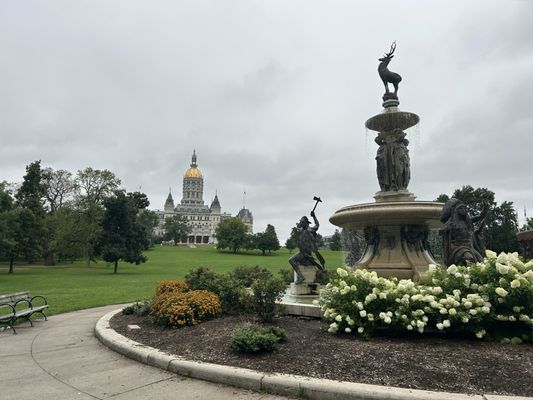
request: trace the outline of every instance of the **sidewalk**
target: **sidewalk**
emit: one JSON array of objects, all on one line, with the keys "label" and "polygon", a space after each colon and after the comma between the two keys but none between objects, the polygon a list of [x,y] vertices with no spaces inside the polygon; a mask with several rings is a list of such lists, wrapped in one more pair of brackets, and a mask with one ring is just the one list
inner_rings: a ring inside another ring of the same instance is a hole
[{"label": "sidewalk", "polygon": [[94,327],[99,318],[120,306],[113,305],[53,316],[47,321],[35,322],[33,328],[26,322],[17,327],[18,334],[14,335],[11,330],[0,332],[0,359],[2,363],[0,375],[0,399],[5,400],[47,400],[100,399],[129,400],[143,399],[172,400],[206,399],[215,400],[243,399],[264,400],[280,400],[286,397],[268,395],[187,378],[133,361],[103,346],[94,336]]}]

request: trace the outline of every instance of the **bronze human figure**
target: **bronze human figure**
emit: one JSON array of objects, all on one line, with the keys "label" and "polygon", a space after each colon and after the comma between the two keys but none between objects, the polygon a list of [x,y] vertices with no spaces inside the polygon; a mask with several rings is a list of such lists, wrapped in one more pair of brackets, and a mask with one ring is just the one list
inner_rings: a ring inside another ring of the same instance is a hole
[{"label": "bronze human figure", "polygon": [[320,270],[324,270],[325,261],[321,254],[318,251],[316,241],[317,231],[320,226],[313,209],[310,214],[314,221],[315,226],[310,226],[310,220],[305,216],[302,217],[297,225],[300,232],[298,240],[298,246],[299,252],[289,259],[290,264],[297,275],[296,284],[304,282],[305,278],[300,269],[300,265],[307,266],[315,266]]},{"label": "bronze human figure", "polygon": [[384,139],[378,136],[375,140],[379,147],[376,156],[376,168],[378,180],[381,191],[395,191],[407,189],[410,179],[410,160],[408,147],[409,141],[405,138],[406,134],[402,131],[398,131],[395,136]]},{"label": "bronze human figure", "polygon": [[482,236],[482,231],[488,208],[485,208],[483,212],[478,216],[474,217],[470,217],[465,204],[456,198],[452,198],[446,202],[442,212],[441,221],[445,226],[440,230],[443,240],[443,258],[445,265],[464,265],[468,262],[482,262],[485,249]]},{"label": "bronze human figure", "polygon": [[389,94],[388,82],[394,86],[394,94],[397,94],[398,86],[402,79],[398,73],[392,72],[388,69],[388,65],[394,56],[393,54],[396,48],[396,42],[392,43],[390,51],[384,55],[384,57],[379,59],[380,63],[378,67],[378,71],[379,75],[383,82],[386,90],[386,94]]}]

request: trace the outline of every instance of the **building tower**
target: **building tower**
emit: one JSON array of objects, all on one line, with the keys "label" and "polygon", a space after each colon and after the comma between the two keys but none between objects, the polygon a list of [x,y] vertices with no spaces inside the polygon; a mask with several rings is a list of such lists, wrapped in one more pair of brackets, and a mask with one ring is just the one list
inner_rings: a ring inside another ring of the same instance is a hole
[{"label": "building tower", "polygon": [[169,193],[165,202],[164,207],[164,212],[167,213],[174,213],[174,209],[175,207],[173,199],[171,194],[171,190],[169,188]]},{"label": "building tower", "polygon": [[203,196],[203,176],[201,172],[197,167],[197,157],[194,149],[190,166],[186,171],[183,178],[183,191],[181,203],[183,205],[204,205]]}]

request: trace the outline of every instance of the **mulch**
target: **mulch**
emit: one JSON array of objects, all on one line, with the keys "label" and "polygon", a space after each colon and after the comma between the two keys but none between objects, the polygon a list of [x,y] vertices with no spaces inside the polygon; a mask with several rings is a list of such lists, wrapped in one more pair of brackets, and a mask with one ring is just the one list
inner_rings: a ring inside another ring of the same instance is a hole
[{"label": "mulch", "polygon": [[[192,360],[247,368],[268,373],[276,372],[345,381],[417,389],[475,394],[492,394],[533,396],[533,344],[510,345],[467,338],[450,338],[437,335],[402,337],[374,337],[365,341],[348,334],[333,335],[326,332],[326,327],[320,320],[298,317],[284,316],[275,318],[272,324],[283,328],[287,334],[287,340],[281,343],[273,353],[255,355],[239,354],[230,347],[231,335],[238,326],[254,318],[247,316],[224,316],[195,326],[178,329],[162,328],[152,323],[150,317],[117,314],[111,321],[111,327],[121,334],[137,342]],[[141,329],[130,331],[126,328],[130,324],[140,325]]]}]

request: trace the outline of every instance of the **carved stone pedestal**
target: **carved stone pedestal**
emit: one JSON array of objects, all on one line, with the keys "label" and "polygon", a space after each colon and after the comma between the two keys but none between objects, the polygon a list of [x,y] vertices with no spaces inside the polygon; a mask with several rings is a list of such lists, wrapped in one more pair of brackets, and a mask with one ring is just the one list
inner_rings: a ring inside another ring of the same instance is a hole
[{"label": "carved stone pedestal", "polygon": [[[319,291],[322,286],[315,282],[316,279],[317,269],[315,266],[304,266],[300,265],[299,268],[305,278],[304,282],[300,283],[291,282],[288,294],[288,300],[300,303],[312,303],[313,299],[318,299]],[[296,281],[298,276],[294,272],[294,280]]]}]

